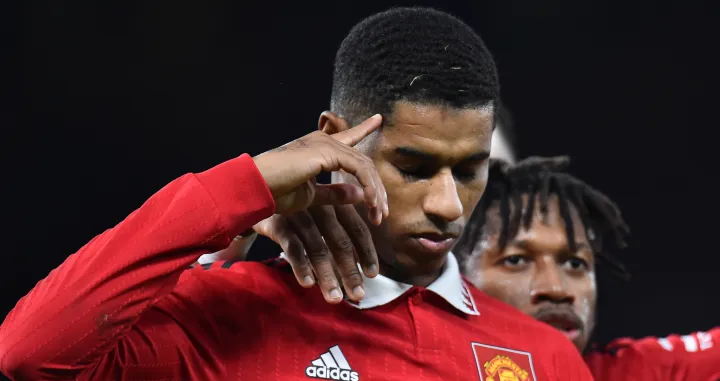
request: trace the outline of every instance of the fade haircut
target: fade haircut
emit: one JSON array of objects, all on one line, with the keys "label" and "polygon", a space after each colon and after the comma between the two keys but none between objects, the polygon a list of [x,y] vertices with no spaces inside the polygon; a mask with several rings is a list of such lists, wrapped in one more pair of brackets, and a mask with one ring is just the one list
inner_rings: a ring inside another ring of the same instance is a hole
[{"label": "fade haircut", "polygon": [[499,87],[495,64],[491,55],[481,38],[466,24],[449,14],[432,9],[419,7],[407,8],[395,8],[370,16],[354,26],[342,43],[336,55],[331,100],[331,110],[340,115],[353,125],[375,113],[390,114],[397,101],[465,108],[493,105],[499,94]]},{"label": "fade haircut", "polygon": [[[501,250],[505,248],[509,240],[517,234],[521,226],[529,230],[534,214],[536,197],[542,217],[547,218],[549,195],[556,195],[559,203],[559,211],[564,221],[570,251],[576,251],[575,233],[570,210],[570,204],[577,210],[592,250],[598,259],[604,260],[618,276],[627,279],[629,274],[623,265],[608,255],[604,243],[605,235],[612,235],[616,246],[620,248],[625,247],[629,228],[623,219],[619,208],[610,198],[582,181],[566,172],[570,159],[565,156],[548,158],[531,157],[512,165],[502,160],[492,160],[486,191],[475,208],[463,233],[453,251],[461,262],[465,262],[472,253],[478,242],[482,239],[488,211],[495,206],[499,206],[499,214],[501,218],[501,229],[498,241]],[[523,202],[522,195],[528,195],[527,206]]]}]

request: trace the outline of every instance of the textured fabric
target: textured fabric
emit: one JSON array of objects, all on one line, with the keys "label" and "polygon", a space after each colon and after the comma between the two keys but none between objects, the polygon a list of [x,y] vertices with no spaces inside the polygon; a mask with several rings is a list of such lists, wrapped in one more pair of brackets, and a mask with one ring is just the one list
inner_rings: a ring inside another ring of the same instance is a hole
[{"label": "textured fabric", "polygon": [[688,335],[674,335],[664,338],[658,338],[650,337],[637,340],[626,338],[616,340],[605,348],[588,353],[585,358],[596,380],[600,381],[626,379],[642,381],[720,381],[720,328],[716,328],[707,332],[699,332]]},{"label": "textured fabric", "polygon": [[[439,277],[427,287],[427,290],[435,293],[440,296],[457,309],[466,314],[479,315],[473,297],[460,273],[458,262],[453,254],[449,252],[445,267]],[[380,275],[374,278],[366,278],[363,273],[363,278],[366,294],[364,298],[357,303],[351,304],[360,309],[372,308],[386,304],[394,300],[412,288],[412,285],[401,283]]]},{"label": "textured fabric", "polygon": [[463,314],[436,293],[415,286],[385,305],[362,310],[345,303],[328,305],[317,288],[304,289],[298,285],[287,263],[280,259],[266,263],[218,262],[190,267],[201,255],[226,248],[236,235],[274,212],[272,196],[249,156],[242,156],[197,175],[188,174],[167,185],[118,225],[95,238],[46,277],[10,313],[0,328],[0,370],[15,380],[166,380],[306,380],[314,378],[356,380],[505,380],[512,372],[518,380],[591,380],[589,372],[571,343],[562,334],[467,286],[480,315]]}]

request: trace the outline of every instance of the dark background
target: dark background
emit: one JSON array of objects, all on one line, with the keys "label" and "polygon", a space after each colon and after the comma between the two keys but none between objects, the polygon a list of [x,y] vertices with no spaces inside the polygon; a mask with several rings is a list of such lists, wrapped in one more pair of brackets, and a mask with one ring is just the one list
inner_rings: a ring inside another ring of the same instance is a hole
[{"label": "dark background", "polygon": [[[428,4],[432,2],[373,4],[365,1],[309,2],[172,1],[39,2],[5,3],[0,22],[7,49],[3,49],[2,114],[3,271],[0,311],[3,315],[41,278],[96,234],[116,224],[160,187],[183,173],[205,169],[244,152],[256,154],[314,130],[320,112],[328,107],[334,51],[354,23],[392,5]],[[628,284],[601,273],[600,337],[659,335],[708,329],[720,322],[716,263],[714,182],[718,174],[691,149],[690,129],[712,121],[693,118],[691,108],[706,99],[697,50],[703,37],[703,8],[689,3],[573,1],[491,1],[438,2],[439,8],[456,14],[480,32],[497,58],[504,100],[515,117],[520,156],[571,154],[574,172],[615,199],[621,206],[633,230],[630,248],[619,255],[635,276]],[[266,241],[254,249],[279,251]]]}]

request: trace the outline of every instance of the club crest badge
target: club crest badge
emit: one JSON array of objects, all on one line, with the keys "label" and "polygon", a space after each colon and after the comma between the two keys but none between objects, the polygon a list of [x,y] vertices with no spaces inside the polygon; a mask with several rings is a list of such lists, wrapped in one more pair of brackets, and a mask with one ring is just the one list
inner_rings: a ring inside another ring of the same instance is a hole
[{"label": "club crest badge", "polygon": [[472,347],[481,381],[536,381],[535,373],[533,367],[531,354],[527,352],[477,343],[472,343]]}]

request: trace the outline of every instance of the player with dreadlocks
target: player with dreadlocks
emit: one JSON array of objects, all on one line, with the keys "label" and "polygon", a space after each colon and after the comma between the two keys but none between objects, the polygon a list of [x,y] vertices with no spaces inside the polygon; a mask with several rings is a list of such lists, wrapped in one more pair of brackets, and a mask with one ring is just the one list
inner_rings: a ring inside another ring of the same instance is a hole
[{"label": "player with dreadlocks", "polygon": [[532,156],[513,165],[501,160],[492,160],[486,193],[475,209],[466,229],[453,250],[466,277],[483,291],[558,329],[574,342],[578,349],[585,352],[585,359],[596,380],[632,379],[637,380],[716,381],[720,375],[720,329],[660,339],[648,338],[639,340],[621,339],[600,350],[588,350],[588,343],[595,324],[596,286],[595,277],[596,261],[602,261],[623,278],[628,278],[628,272],[608,254],[611,247],[624,248],[629,230],[617,205],[605,195],[567,172],[568,157],[541,158]]}]

